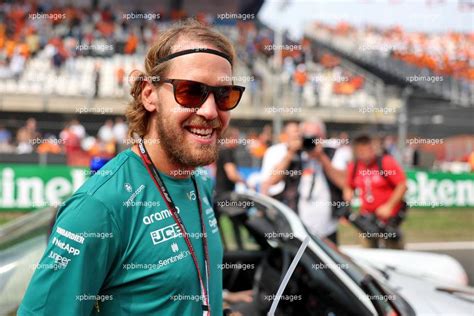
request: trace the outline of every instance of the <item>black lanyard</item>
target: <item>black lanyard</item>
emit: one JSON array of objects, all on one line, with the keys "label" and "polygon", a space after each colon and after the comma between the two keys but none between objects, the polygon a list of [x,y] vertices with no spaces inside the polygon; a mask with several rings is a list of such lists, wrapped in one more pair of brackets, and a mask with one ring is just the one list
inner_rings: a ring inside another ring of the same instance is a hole
[{"label": "black lanyard", "polygon": [[158,189],[170,212],[181,232],[191,254],[198,276],[201,288],[203,315],[211,315],[209,305],[209,300],[208,296],[209,290],[209,273],[210,275],[206,230],[202,215],[202,207],[198,188],[194,176],[191,177],[196,193],[196,197],[198,206],[201,226],[203,251],[204,255],[206,275],[206,287],[204,287],[204,283],[196,255],[183,221],[176,210],[176,207],[158,171],[152,162],[150,157],[143,143],[142,138],[138,144],[139,152],[147,170]]}]

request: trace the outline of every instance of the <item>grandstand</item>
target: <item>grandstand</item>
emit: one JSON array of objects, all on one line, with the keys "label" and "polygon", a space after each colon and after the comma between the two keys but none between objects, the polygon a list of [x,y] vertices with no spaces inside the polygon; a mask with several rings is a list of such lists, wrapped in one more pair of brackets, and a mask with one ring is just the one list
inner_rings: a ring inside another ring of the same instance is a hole
[{"label": "grandstand", "polygon": [[[0,124],[12,132],[17,131],[29,117],[35,116],[40,132],[59,135],[66,121],[78,118],[89,135],[96,135],[105,120],[123,115],[129,96],[128,74],[134,69],[141,68],[144,54],[157,33],[165,29],[174,21],[189,16],[216,27],[235,43],[239,59],[235,74],[236,83],[246,86],[247,90],[239,106],[233,113],[233,122],[244,132],[260,130],[267,124],[275,122],[274,130],[277,134],[282,121],[318,117],[323,119],[333,133],[365,131],[392,134],[397,131],[402,111],[408,116],[407,135],[439,137],[470,133],[474,99],[472,57],[473,38],[461,33],[431,34],[405,32],[399,28],[357,28],[346,23],[340,23],[333,26],[316,21],[308,25],[303,37],[295,39],[275,31],[258,19],[258,12],[264,1],[242,1],[237,3],[215,5],[213,1],[203,1],[197,5],[190,1],[171,1],[169,6],[157,5],[152,1],[139,1],[140,11],[126,1],[116,1],[112,7],[105,0],[98,9],[91,8],[88,1],[78,1],[74,7],[68,7],[60,11],[59,7],[4,3],[0,6]],[[30,18],[32,11],[49,14],[64,12],[64,18],[39,20]],[[406,78],[413,77],[443,77],[441,82],[414,81]],[[127,14],[144,14],[148,7],[157,17],[130,18]],[[223,18],[222,13],[237,12],[248,19]],[[420,55],[428,46],[432,55]]]}]

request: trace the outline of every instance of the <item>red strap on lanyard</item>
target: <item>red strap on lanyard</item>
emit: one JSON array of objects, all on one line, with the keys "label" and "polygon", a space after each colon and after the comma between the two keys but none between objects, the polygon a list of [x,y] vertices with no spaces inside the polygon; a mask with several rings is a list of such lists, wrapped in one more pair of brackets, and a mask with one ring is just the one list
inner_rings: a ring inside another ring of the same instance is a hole
[{"label": "red strap on lanyard", "polygon": [[192,257],[198,276],[201,289],[203,305],[202,304],[203,312],[207,311],[209,316],[211,315],[209,305],[208,291],[209,287],[209,276],[210,272],[209,265],[209,256],[208,251],[206,229],[202,215],[202,208],[199,190],[193,175],[191,177],[196,192],[202,235],[202,242],[204,255],[206,274],[206,286],[205,288],[200,268],[199,270],[198,260],[183,221],[179,214],[177,213],[175,204],[172,200],[170,195],[150,157],[141,139],[138,145],[140,155],[150,176],[157,187],[173,218],[181,231]]}]

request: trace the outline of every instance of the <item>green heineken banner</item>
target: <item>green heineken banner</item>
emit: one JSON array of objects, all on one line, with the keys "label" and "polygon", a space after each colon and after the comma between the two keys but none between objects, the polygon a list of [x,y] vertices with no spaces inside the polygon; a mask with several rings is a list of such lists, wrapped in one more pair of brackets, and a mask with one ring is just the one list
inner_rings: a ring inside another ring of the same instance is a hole
[{"label": "green heineken banner", "polygon": [[412,170],[406,171],[408,179],[408,191],[406,195],[407,204],[414,208],[419,207],[423,208],[432,207],[474,207],[474,173],[460,173],[458,174],[442,172],[431,172]]},{"label": "green heineken banner", "polygon": [[54,206],[60,206],[62,202],[81,186],[88,176],[89,170],[85,168],[80,168],[50,165],[46,166],[19,164],[0,164],[0,211],[15,211],[30,210]]},{"label": "green heineken banner", "polygon": [[[0,164],[0,211],[21,211],[61,205],[70,195],[80,187],[89,176],[90,172],[87,168],[83,168],[63,166],[47,166],[16,164]],[[430,172],[414,170],[407,171],[409,189],[406,196],[407,203],[413,208],[456,207],[474,207],[474,173],[466,173],[456,174],[441,172]]]}]

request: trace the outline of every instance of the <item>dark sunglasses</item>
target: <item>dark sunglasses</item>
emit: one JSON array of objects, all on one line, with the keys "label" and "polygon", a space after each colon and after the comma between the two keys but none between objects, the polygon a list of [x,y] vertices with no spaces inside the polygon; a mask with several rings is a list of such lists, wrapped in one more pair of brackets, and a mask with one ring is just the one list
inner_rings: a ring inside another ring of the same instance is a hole
[{"label": "dark sunglasses", "polygon": [[234,109],[238,104],[246,87],[234,85],[214,86],[210,86],[200,82],[190,80],[174,79],[161,79],[159,82],[172,84],[175,99],[177,103],[184,107],[191,108],[199,108],[207,99],[210,93],[212,92],[218,109],[222,111],[228,111]]}]

